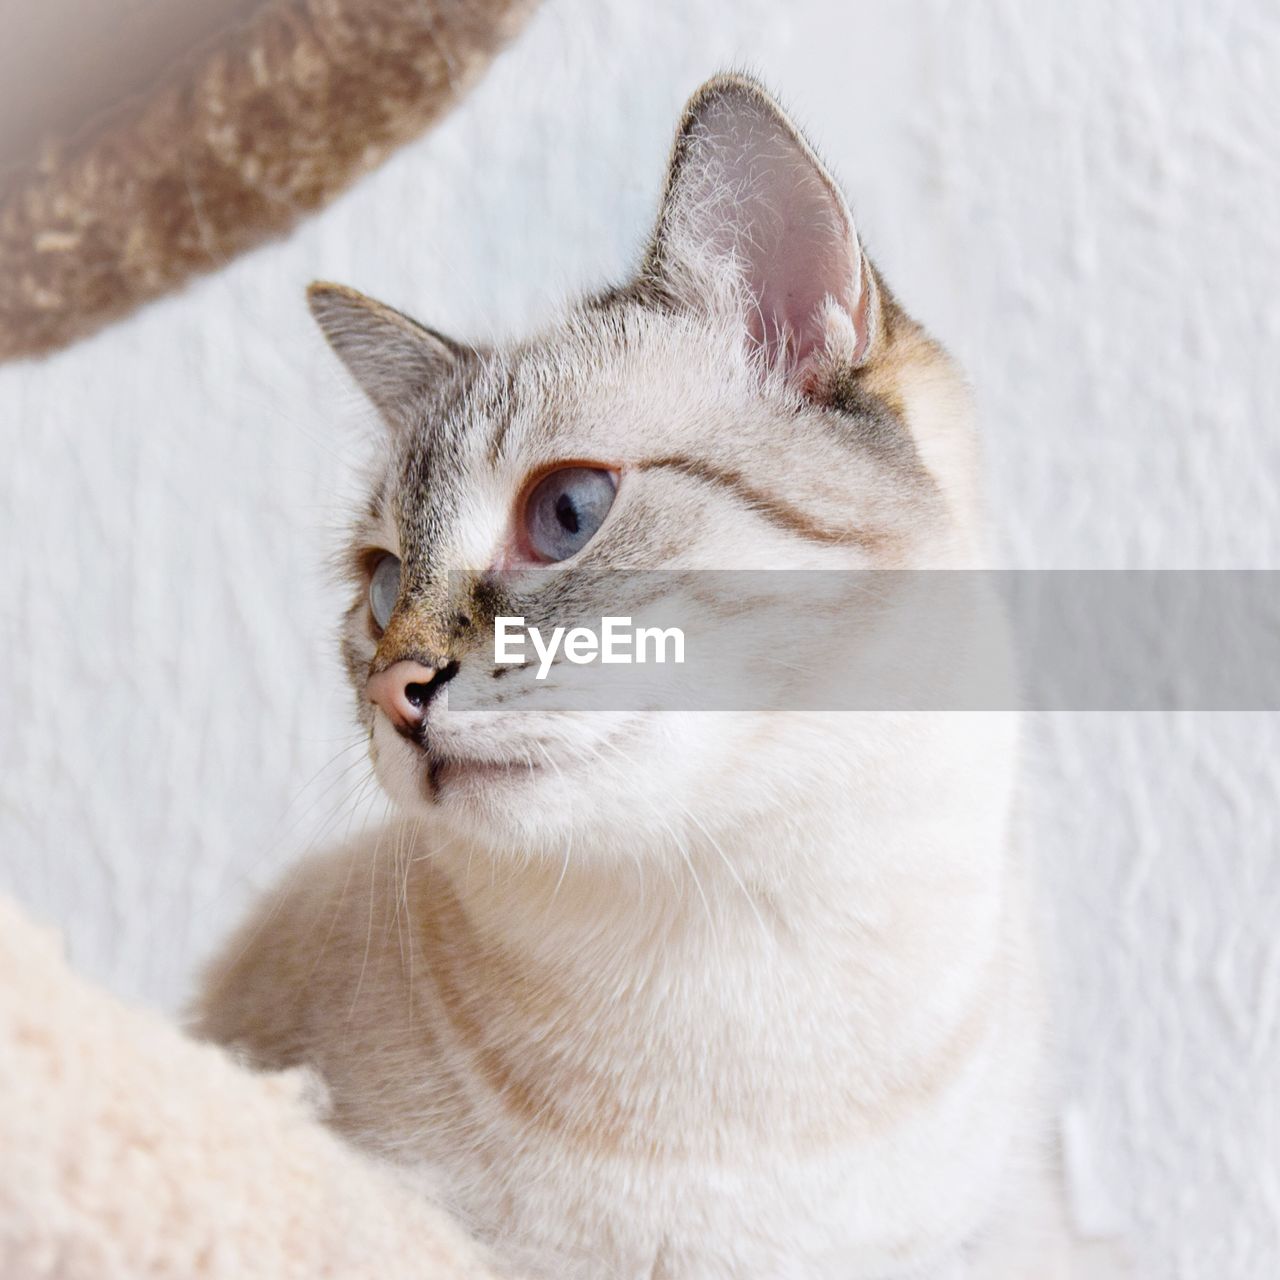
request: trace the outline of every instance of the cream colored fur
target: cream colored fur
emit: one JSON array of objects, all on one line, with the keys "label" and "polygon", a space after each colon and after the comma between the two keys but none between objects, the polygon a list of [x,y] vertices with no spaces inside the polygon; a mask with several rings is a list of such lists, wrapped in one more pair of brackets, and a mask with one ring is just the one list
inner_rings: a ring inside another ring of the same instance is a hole
[{"label": "cream colored fur", "polygon": [[[582,557],[634,568],[970,568],[982,565],[974,438],[964,380],[871,271],[834,184],[777,108],[752,83],[725,77],[701,91],[682,129],[658,232],[640,282],[523,345],[499,351],[466,351],[347,291],[322,289],[313,298],[324,329],[392,427],[353,546],[357,593],[344,630],[348,666],[380,779],[404,815],[386,829],[299,869],[229,946],[200,1007],[199,1029],[268,1067],[311,1066],[327,1083],[334,1127],[357,1146],[432,1182],[438,1197],[518,1271],[558,1280],[856,1280],[995,1276],[996,1227],[1027,1277],[1051,1274],[1027,1191],[1041,1162],[1037,1077],[1042,1018],[1026,921],[1023,863],[1009,835],[1017,724],[998,712],[542,714],[513,705],[498,716],[431,704],[428,749],[490,762],[500,773],[430,789],[423,755],[363,698],[364,678],[406,655],[483,661],[455,638],[448,571],[499,564],[527,477],[562,459],[606,461],[622,475],[609,520]],[[401,599],[384,635],[371,625],[360,566],[381,549],[403,560]]]}]

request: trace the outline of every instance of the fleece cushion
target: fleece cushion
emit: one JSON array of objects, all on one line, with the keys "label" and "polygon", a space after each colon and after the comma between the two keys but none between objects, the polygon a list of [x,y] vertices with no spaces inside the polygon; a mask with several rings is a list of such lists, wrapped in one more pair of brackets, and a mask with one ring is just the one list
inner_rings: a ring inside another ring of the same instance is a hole
[{"label": "fleece cushion", "polygon": [[359,1155],[328,1132],[318,1119],[319,1090],[305,1073],[253,1075],[216,1047],[195,1043],[153,1014],[126,1007],[75,977],[64,963],[56,936],[31,924],[13,905],[0,898],[0,1275],[11,1280],[313,1280],[324,1277],[431,1280],[484,1280],[495,1276],[477,1247],[408,1179]]}]

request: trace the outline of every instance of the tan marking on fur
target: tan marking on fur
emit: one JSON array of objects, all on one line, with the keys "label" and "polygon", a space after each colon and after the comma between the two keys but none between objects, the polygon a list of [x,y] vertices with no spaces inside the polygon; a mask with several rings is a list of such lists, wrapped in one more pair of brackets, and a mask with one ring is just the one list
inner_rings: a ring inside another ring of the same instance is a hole
[{"label": "tan marking on fur", "polygon": [[972,999],[965,1017],[952,1028],[949,1035],[899,1083],[869,1099],[846,1093],[847,1118],[854,1122],[840,1129],[829,1123],[803,1130],[798,1136],[807,1142],[809,1150],[822,1150],[863,1135],[885,1129],[911,1111],[924,1107],[945,1090],[965,1062],[973,1056],[991,1030],[992,1017],[998,996],[1005,988],[1009,974],[1007,957],[1000,955],[995,960],[986,981]]},{"label": "tan marking on fur", "polygon": [[376,674],[405,659],[417,660],[426,666],[442,667],[452,659],[452,638],[435,611],[409,608],[395,611],[378,643],[368,674]]},{"label": "tan marking on fur", "polygon": [[638,1155],[659,1158],[664,1150],[645,1136],[658,1118],[625,1106],[616,1089],[580,1068],[573,1069],[573,1115],[560,1103],[567,1082],[564,1055],[545,1049],[544,1037],[523,1037],[517,1049],[506,1053],[495,1043],[494,1028],[569,1025],[582,1028],[575,1046],[581,1056],[590,1058],[591,1025],[567,987],[559,987],[544,974],[536,981],[503,950],[476,937],[454,893],[441,881],[432,879],[430,893],[418,894],[415,916],[430,961],[422,965],[458,1040],[466,1047],[481,1078],[512,1115],[528,1128],[554,1132],[574,1146],[600,1153]]},{"label": "tan marking on fur", "polygon": [[857,373],[859,383],[871,394],[884,401],[909,425],[903,388],[905,383],[924,377],[956,376],[946,353],[918,324],[905,315],[894,302],[884,307],[885,320],[881,332],[881,341],[873,357]]},{"label": "tan marking on fur", "polygon": [[862,547],[869,551],[877,550],[884,544],[881,535],[854,528],[834,528],[811,519],[795,508],[753,486],[738,471],[688,457],[669,456],[643,460],[636,464],[639,470],[670,469],[700,481],[725,489],[746,506],[780,528],[810,541],[826,544]]},{"label": "tan marking on fur", "polygon": [[[970,422],[972,412],[966,380],[946,350],[900,307],[881,283],[883,306],[883,336],[873,358],[854,375],[860,386],[889,405],[909,429],[921,460],[961,529],[971,529],[982,503]],[[939,415],[938,405],[945,405],[946,411]]]},{"label": "tan marking on fur", "polygon": [[[454,891],[442,880],[429,876],[430,892],[416,892],[414,916],[423,945],[418,953],[424,980],[432,985],[457,1041],[466,1049],[478,1076],[525,1129],[554,1134],[562,1142],[589,1155],[654,1160],[690,1155],[699,1149],[695,1136],[666,1124],[659,1110],[628,1097],[622,1082],[588,1067],[597,1050],[596,1013],[575,996],[575,988],[543,972],[535,977],[505,950],[476,936]],[[837,1092],[835,1105],[792,1114],[789,1127],[775,1098],[754,1114],[742,1112],[742,1098],[715,1095],[705,1119],[746,1121],[734,1137],[774,1142],[787,1138],[793,1151],[806,1155],[828,1151],[888,1129],[915,1110],[925,1106],[946,1088],[962,1063],[981,1046],[1008,975],[1007,959],[1000,953],[964,1014],[934,1049],[904,1075],[882,1085],[853,1084]],[[576,1027],[571,1053],[551,1034],[534,1034],[533,1028]]]}]

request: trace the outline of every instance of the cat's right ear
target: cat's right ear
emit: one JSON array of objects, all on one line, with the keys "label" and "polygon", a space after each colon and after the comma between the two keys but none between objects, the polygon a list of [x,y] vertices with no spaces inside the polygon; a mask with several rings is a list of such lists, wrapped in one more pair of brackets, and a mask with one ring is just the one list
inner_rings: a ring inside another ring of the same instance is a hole
[{"label": "cat's right ear", "polygon": [[450,376],[465,350],[449,339],[421,325],[396,310],[348,287],[317,281],[306,290],[309,307],[329,344],[390,427],[398,429],[424,390]]}]

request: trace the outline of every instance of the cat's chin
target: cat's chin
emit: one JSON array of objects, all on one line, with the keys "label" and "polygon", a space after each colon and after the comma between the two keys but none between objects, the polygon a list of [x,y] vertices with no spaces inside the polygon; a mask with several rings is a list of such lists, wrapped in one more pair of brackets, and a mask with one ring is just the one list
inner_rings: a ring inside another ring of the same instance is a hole
[{"label": "cat's chin", "polygon": [[525,785],[538,781],[543,769],[543,765],[531,760],[494,761],[480,758],[456,756],[428,751],[423,757],[423,767],[427,792],[432,799],[439,800],[458,793],[477,792],[500,786]]},{"label": "cat's chin", "polygon": [[401,758],[392,762],[380,754],[377,769],[380,782],[392,800],[408,811],[438,810],[478,803],[490,808],[508,796],[527,792],[542,781],[546,768],[536,762],[525,760],[500,761],[403,748],[397,753]]},{"label": "cat's chin", "polygon": [[371,753],[378,779],[387,795],[407,813],[478,808],[490,812],[502,808],[507,798],[527,801],[529,790],[543,782],[548,770],[546,763],[525,752],[505,758],[466,749],[454,743],[419,746],[406,741],[384,724],[375,725]]}]

